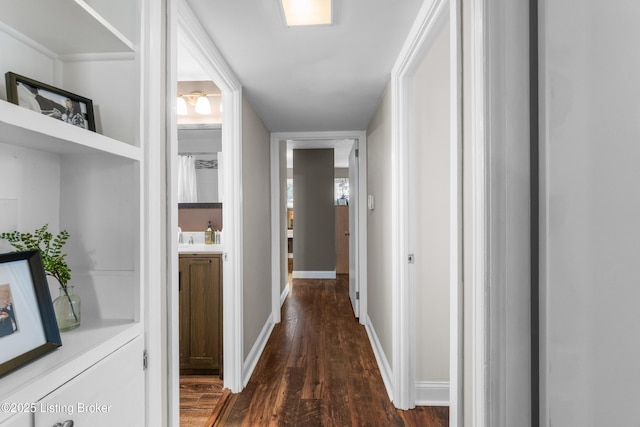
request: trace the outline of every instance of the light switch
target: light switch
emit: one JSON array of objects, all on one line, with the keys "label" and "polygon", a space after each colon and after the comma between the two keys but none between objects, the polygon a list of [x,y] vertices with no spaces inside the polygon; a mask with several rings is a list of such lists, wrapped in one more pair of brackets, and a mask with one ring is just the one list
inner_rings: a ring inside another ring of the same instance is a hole
[{"label": "light switch", "polygon": [[374,196],[372,195],[368,195],[368,200],[367,198],[368,205],[368,209],[370,210],[374,210]]}]

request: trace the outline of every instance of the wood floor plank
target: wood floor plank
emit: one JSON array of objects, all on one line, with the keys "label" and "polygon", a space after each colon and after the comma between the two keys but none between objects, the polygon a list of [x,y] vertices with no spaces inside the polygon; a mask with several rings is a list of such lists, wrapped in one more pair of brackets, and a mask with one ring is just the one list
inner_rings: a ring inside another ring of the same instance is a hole
[{"label": "wood floor plank", "polygon": [[207,421],[215,407],[223,392],[223,382],[217,376],[205,375],[186,375],[180,377],[180,427],[203,427]]},{"label": "wood floor plank", "polygon": [[340,274],[336,280],[322,280],[294,279],[292,289],[283,306],[282,321],[275,326],[263,353],[245,390],[229,398],[225,409],[219,411],[214,426],[293,426],[297,427],[326,426],[346,427],[351,426],[401,426],[448,427],[448,407],[423,408],[407,411],[397,410],[389,400],[384,384],[365,330],[354,316],[348,293],[348,276]]}]

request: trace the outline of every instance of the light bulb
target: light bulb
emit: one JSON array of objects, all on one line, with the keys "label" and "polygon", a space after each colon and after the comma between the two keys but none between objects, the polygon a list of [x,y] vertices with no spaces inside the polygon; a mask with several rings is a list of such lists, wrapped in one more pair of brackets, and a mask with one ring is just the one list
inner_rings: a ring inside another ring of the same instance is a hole
[{"label": "light bulb", "polygon": [[177,96],[177,114],[180,115],[186,115],[187,113],[187,107],[185,99],[181,96]]},{"label": "light bulb", "polygon": [[209,101],[206,97],[207,96],[200,96],[197,100],[195,107],[195,109],[196,113],[201,114],[211,114],[211,107]]}]

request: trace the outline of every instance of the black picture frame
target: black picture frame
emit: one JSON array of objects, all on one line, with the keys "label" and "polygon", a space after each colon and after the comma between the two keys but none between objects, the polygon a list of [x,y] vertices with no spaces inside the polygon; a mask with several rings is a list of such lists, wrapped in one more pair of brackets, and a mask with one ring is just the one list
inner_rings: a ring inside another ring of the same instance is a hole
[{"label": "black picture frame", "polygon": [[[0,377],[61,346],[62,344],[56,320],[45,272],[39,250],[0,254],[0,314],[2,326],[0,330]],[[8,303],[12,304],[9,313],[7,311]],[[12,331],[7,330],[11,327]]]},{"label": "black picture frame", "polygon": [[7,92],[7,100],[12,103],[87,130],[96,132],[95,120],[92,100],[81,96],[12,72],[6,72],[5,77]]}]

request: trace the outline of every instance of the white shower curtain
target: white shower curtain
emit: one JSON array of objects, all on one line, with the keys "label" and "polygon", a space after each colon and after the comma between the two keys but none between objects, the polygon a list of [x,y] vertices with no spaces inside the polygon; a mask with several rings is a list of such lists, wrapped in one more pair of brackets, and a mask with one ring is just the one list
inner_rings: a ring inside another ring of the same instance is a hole
[{"label": "white shower curtain", "polygon": [[179,155],[178,164],[178,202],[182,203],[185,202],[198,202],[197,193],[197,187],[195,163],[195,158],[190,155]]}]

